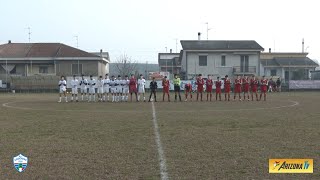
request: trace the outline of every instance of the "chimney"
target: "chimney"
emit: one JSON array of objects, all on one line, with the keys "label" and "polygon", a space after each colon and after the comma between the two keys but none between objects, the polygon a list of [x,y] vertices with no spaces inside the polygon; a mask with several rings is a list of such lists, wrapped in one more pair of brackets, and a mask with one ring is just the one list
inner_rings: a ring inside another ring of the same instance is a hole
[{"label": "chimney", "polygon": [[271,48],[269,48],[269,53],[271,53]]},{"label": "chimney", "polygon": [[8,40],[8,44],[11,44],[11,40]]},{"label": "chimney", "polygon": [[172,53],[172,49],[170,49],[170,53]]},{"label": "chimney", "polygon": [[202,33],[198,32],[198,40],[201,40],[201,34]]}]

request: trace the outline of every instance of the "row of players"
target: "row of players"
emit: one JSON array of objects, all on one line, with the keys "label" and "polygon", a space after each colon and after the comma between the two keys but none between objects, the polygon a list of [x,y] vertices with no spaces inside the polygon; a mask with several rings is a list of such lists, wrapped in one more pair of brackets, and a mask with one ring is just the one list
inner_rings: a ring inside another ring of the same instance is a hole
[{"label": "row of players", "polygon": [[[136,80],[133,74],[130,79],[126,75],[123,81],[119,75],[117,80],[113,75],[110,80],[108,74],[106,74],[104,80],[101,75],[97,81],[91,76],[89,80],[85,79],[83,75],[79,83],[75,75],[71,81],[72,93],[71,101],[75,100],[78,101],[78,86],[80,86],[82,102],[85,95],[88,101],[95,101],[95,87],[97,85],[98,101],[106,101],[106,95],[109,102],[109,92],[112,96],[112,102],[124,101],[128,101],[128,96],[130,93],[130,98],[132,102],[132,94],[134,93],[136,97],[136,101],[140,101],[140,96],[143,95],[143,101],[146,101],[145,96],[145,87],[146,81],[141,74],[139,80]],[[241,92],[243,92],[244,99],[250,100],[249,93],[253,102],[254,94],[257,101],[261,99],[263,95],[265,101],[268,83],[268,80],[263,76],[260,81],[254,76],[250,79],[245,75],[243,79],[238,76],[234,81],[234,101],[238,95],[240,102],[241,100]],[[203,79],[201,74],[199,74],[195,83],[197,86],[197,100],[203,100],[204,84],[206,88],[207,101],[212,101],[213,82],[217,88],[215,89],[216,99],[221,101],[222,82],[218,76],[217,79],[214,83],[209,74],[207,80]],[[224,88],[225,100],[231,101],[230,100],[231,85],[232,83],[227,74],[224,80]],[[175,75],[173,80],[175,96],[175,101],[177,101],[177,96],[181,102],[180,90],[181,82],[179,77]],[[162,80],[163,92],[163,102],[167,94],[168,100],[170,102],[170,95],[169,91],[170,85],[170,81],[166,77]],[[67,103],[66,88],[66,81],[63,75],[59,81],[60,93],[59,102],[61,102],[61,95],[63,94]],[[156,101],[157,82],[153,79],[150,83],[150,88],[151,92],[149,98],[149,102],[153,93],[155,101]],[[185,86],[185,101],[187,101],[189,95],[192,101],[192,85],[188,82]],[[258,98],[258,86],[260,86],[260,98]],[[88,88],[90,92],[87,92]]]}]

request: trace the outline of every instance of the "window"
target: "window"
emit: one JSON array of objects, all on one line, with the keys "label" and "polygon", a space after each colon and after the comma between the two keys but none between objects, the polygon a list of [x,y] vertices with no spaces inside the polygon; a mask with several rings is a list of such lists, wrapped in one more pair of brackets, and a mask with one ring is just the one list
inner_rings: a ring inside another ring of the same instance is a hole
[{"label": "window", "polygon": [[82,64],[72,64],[72,75],[78,75],[82,74]]},{"label": "window", "polygon": [[199,66],[207,66],[207,56],[199,56]]},{"label": "window", "polygon": [[277,70],[275,69],[271,69],[271,76],[277,76]]},{"label": "window", "polygon": [[223,55],[221,57],[221,66],[226,66],[226,57],[227,56]]},{"label": "window", "polygon": [[249,72],[249,56],[247,55],[243,55],[242,57],[241,55],[240,68],[240,72]]},{"label": "window", "polygon": [[46,74],[48,73],[48,67],[44,66],[40,66],[42,67],[39,67],[39,73]]}]

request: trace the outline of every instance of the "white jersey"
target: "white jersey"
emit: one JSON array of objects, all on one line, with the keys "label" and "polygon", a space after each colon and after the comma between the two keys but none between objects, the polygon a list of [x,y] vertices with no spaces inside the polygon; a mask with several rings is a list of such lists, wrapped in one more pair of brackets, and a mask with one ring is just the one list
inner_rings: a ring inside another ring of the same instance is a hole
[{"label": "white jersey", "polygon": [[74,88],[78,88],[78,85],[79,83],[77,79],[72,79],[71,82],[71,87]]},{"label": "white jersey", "polygon": [[139,79],[138,81],[138,85],[139,89],[142,88],[144,89],[145,87],[146,82],[145,79]]},{"label": "white jersey", "polygon": [[90,79],[89,81],[88,79],[88,84],[89,88],[95,88],[96,83],[95,79]]},{"label": "white jersey", "polygon": [[67,84],[66,80],[61,80],[60,79],[59,84],[60,93],[67,90],[66,89]]},{"label": "white jersey", "polygon": [[97,82],[97,88],[103,88],[104,84],[104,80],[102,78],[100,81],[100,78]]},{"label": "white jersey", "polygon": [[110,80],[111,79],[108,78],[104,79],[104,88],[109,88]]},{"label": "white jersey", "polygon": [[88,81],[87,79],[81,79],[80,81],[80,85],[81,89],[87,89]]},{"label": "white jersey", "polygon": [[109,84],[111,93],[116,93],[116,89],[115,84],[116,86],[116,80],[110,80]]},{"label": "white jersey", "polygon": [[124,89],[125,88],[129,88],[129,81],[130,83],[129,79],[127,80],[122,80],[122,83],[121,83]]}]

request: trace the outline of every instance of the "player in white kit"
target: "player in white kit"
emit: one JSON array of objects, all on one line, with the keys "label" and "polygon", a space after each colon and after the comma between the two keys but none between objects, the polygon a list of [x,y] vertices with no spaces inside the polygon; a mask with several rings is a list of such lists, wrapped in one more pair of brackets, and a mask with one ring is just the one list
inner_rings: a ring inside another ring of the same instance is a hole
[{"label": "player in white kit", "polygon": [[80,85],[81,99],[83,102],[83,96],[85,95],[86,96],[86,100],[88,100],[87,91],[88,80],[84,78],[84,75],[82,75],[82,77],[80,81]]},{"label": "player in white kit", "polygon": [[96,83],[95,78],[94,80],[91,74],[90,77],[90,78],[88,82],[89,88],[89,98],[88,102],[92,101],[91,100],[91,96],[93,95],[93,102],[95,102],[95,87]]},{"label": "player in white kit", "polygon": [[102,77],[103,76],[99,76],[99,78],[97,82],[97,89],[98,97],[98,101],[101,101],[102,103],[102,98],[104,91],[103,89],[104,85],[104,81]]},{"label": "player in white kit", "polygon": [[58,85],[59,85],[59,102],[58,100],[59,104],[61,101],[61,97],[62,99],[61,95],[64,94],[65,102],[69,102],[67,100],[66,89],[67,83],[64,77],[65,76],[61,76],[61,78]]},{"label": "player in white kit", "polygon": [[121,81],[121,77],[122,76],[118,75],[118,79],[115,80],[116,90],[116,97],[115,101],[118,102],[122,99],[120,99],[122,95],[122,88],[121,83],[122,79]]},{"label": "player in white kit", "polygon": [[127,101],[126,102],[128,101],[129,87],[129,82],[130,82],[128,78],[128,75],[125,75],[125,79],[123,80],[122,81],[122,85],[123,89],[122,94],[123,92],[122,96],[123,95],[122,97],[123,101]]},{"label": "player in white kit", "polygon": [[140,96],[142,93],[143,97],[143,101],[145,102],[145,86],[146,82],[145,79],[144,79],[142,74],[140,74],[140,79],[138,81],[138,94],[139,92],[138,97],[138,101],[140,101]]},{"label": "player in white kit", "polygon": [[104,92],[103,97],[103,101],[106,101],[106,94],[107,96],[107,101],[109,101],[110,85],[109,87],[110,80],[108,74],[105,75],[104,84],[104,88],[103,86]]},{"label": "player in white kit", "polygon": [[79,83],[77,78],[76,80],[76,75],[73,75],[73,79],[71,81],[72,92],[71,101],[75,100],[74,99],[74,96],[77,103],[78,101],[78,85]]},{"label": "player in white kit", "polygon": [[115,88],[116,81],[113,75],[112,75],[111,79],[109,83],[111,93],[112,97],[112,102],[116,101],[115,100],[116,90],[116,86]]}]

